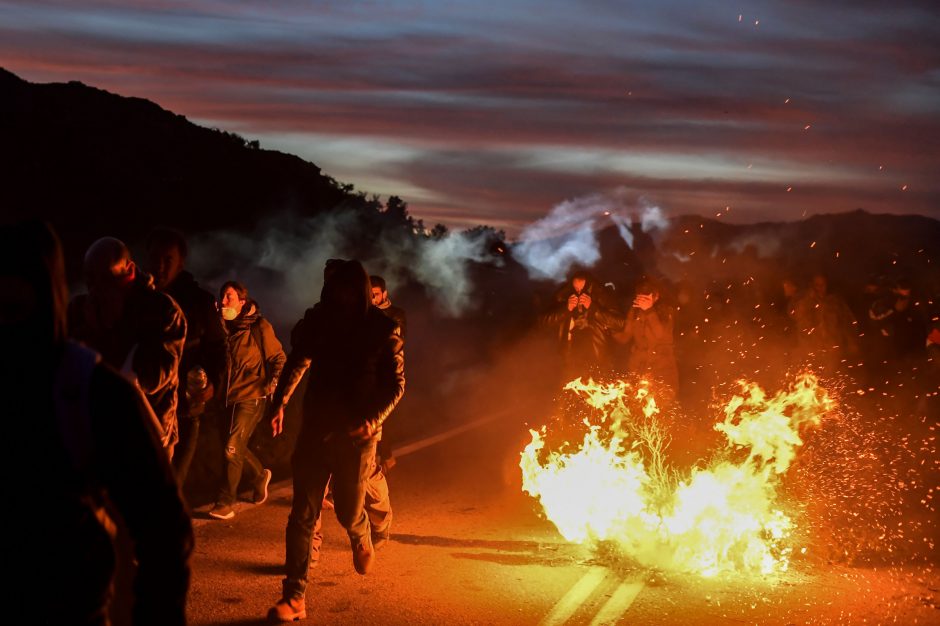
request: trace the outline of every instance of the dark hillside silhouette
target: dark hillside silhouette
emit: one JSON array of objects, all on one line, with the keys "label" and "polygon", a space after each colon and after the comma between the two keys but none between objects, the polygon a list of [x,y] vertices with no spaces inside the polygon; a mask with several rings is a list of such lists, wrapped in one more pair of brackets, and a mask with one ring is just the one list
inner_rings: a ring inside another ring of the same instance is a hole
[{"label": "dark hillside silhouette", "polygon": [[262,149],[232,133],[201,127],[144,99],[124,97],[78,83],[32,84],[0,68],[0,137],[4,138],[0,158],[0,206],[11,215],[41,215],[51,220],[63,237],[71,261],[77,251],[105,232],[131,241],[140,238],[156,223],[170,224],[190,233],[222,228],[248,231],[263,215],[288,208],[306,216],[355,199],[350,188],[321,173],[320,168],[293,155]]}]

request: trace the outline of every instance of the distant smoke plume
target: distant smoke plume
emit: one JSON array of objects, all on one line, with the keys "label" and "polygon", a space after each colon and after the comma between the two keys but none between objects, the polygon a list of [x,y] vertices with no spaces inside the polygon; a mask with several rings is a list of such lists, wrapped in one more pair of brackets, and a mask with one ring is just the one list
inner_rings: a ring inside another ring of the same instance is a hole
[{"label": "distant smoke plume", "polygon": [[503,261],[499,258],[493,258],[487,248],[487,235],[481,232],[474,234],[459,232],[450,234],[440,239],[431,239],[422,241],[415,258],[416,264],[410,268],[416,280],[425,286],[437,304],[444,312],[453,317],[458,317],[470,306],[473,286],[468,275],[468,262]]},{"label": "distant smoke plume", "polygon": [[200,236],[191,243],[192,252],[189,264],[193,272],[209,285],[216,287],[226,280],[237,279],[247,286],[252,297],[257,300],[266,316],[286,324],[296,322],[306,309],[318,301],[323,283],[323,267],[329,258],[359,258],[370,274],[379,274],[386,278],[391,292],[412,280],[420,284],[442,314],[458,318],[471,305],[473,288],[469,276],[469,262],[502,261],[487,252],[485,237],[453,232],[437,240],[406,231],[391,229],[387,232],[366,232],[354,211],[341,211],[310,218],[301,218],[287,213],[263,222],[250,234],[219,231]]},{"label": "distant smoke plume", "polygon": [[525,228],[513,250],[514,257],[527,268],[530,276],[536,279],[558,280],[566,276],[573,266],[593,267],[600,258],[600,254],[596,231],[605,226],[607,218],[614,223],[625,243],[632,248],[634,243],[633,223],[638,221],[643,231],[663,230],[668,227],[668,221],[660,208],[641,199],[638,207],[636,202],[629,199],[625,190],[619,189],[607,194],[595,194],[565,201],[555,206],[547,216]]},{"label": "distant smoke plume", "polygon": [[729,243],[729,247],[737,253],[740,254],[747,248],[751,247],[755,248],[761,258],[768,258],[776,256],[780,252],[781,246],[781,242],[779,236],[767,232],[762,233],[751,233],[737,237]]}]

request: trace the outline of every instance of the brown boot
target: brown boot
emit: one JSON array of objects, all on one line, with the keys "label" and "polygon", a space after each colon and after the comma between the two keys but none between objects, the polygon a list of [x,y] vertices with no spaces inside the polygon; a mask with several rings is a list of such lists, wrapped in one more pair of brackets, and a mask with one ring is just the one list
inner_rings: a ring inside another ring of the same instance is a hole
[{"label": "brown boot", "polygon": [[282,598],[268,611],[268,619],[271,621],[286,622],[297,621],[306,618],[305,598],[301,595],[300,597]]},{"label": "brown boot", "polygon": [[374,549],[369,535],[368,535],[356,541],[351,542],[354,566],[357,572],[361,575],[366,575],[370,570],[374,561]]}]

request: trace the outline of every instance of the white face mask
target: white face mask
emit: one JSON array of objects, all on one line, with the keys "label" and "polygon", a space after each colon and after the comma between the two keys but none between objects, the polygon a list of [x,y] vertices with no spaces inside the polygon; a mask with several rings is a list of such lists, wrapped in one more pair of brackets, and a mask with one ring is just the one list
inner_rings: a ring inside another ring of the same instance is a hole
[{"label": "white face mask", "polygon": [[221,312],[223,319],[229,321],[233,320],[237,317],[238,313],[236,309],[229,307],[222,307]]}]

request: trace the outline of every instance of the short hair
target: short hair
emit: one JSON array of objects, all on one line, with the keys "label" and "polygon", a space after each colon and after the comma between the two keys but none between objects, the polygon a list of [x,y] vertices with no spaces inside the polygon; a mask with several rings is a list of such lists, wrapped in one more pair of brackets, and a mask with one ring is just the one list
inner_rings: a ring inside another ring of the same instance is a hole
[{"label": "short hair", "polygon": [[385,280],[383,277],[376,275],[369,276],[371,287],[379,287],[383,292],[387,291],[387,285]]},{"label": "short hair", "polygon": [[174,247],[178,249],[181,257],[185,260],[188,255],[188,245],[184,235],[179,231],[174,229],[162,227],[159,227],[152,230],[146,238],[146,246],[148,251],[158,247],[163,248]]},{"label": "short hair", "polygon": [[230,288],[234,290],[240,300],[247,301],[249,297],[247,288],[240,282],[232,280],[224,283],[220,289],[220,301],[224,296],[225,292]]},{"label": "short hair", "polygon": [[637,294],[655,294],[662,295],[660,284],[655,279],[648,277],[644,277],[636,284],[636,288],[635,290]]}]

